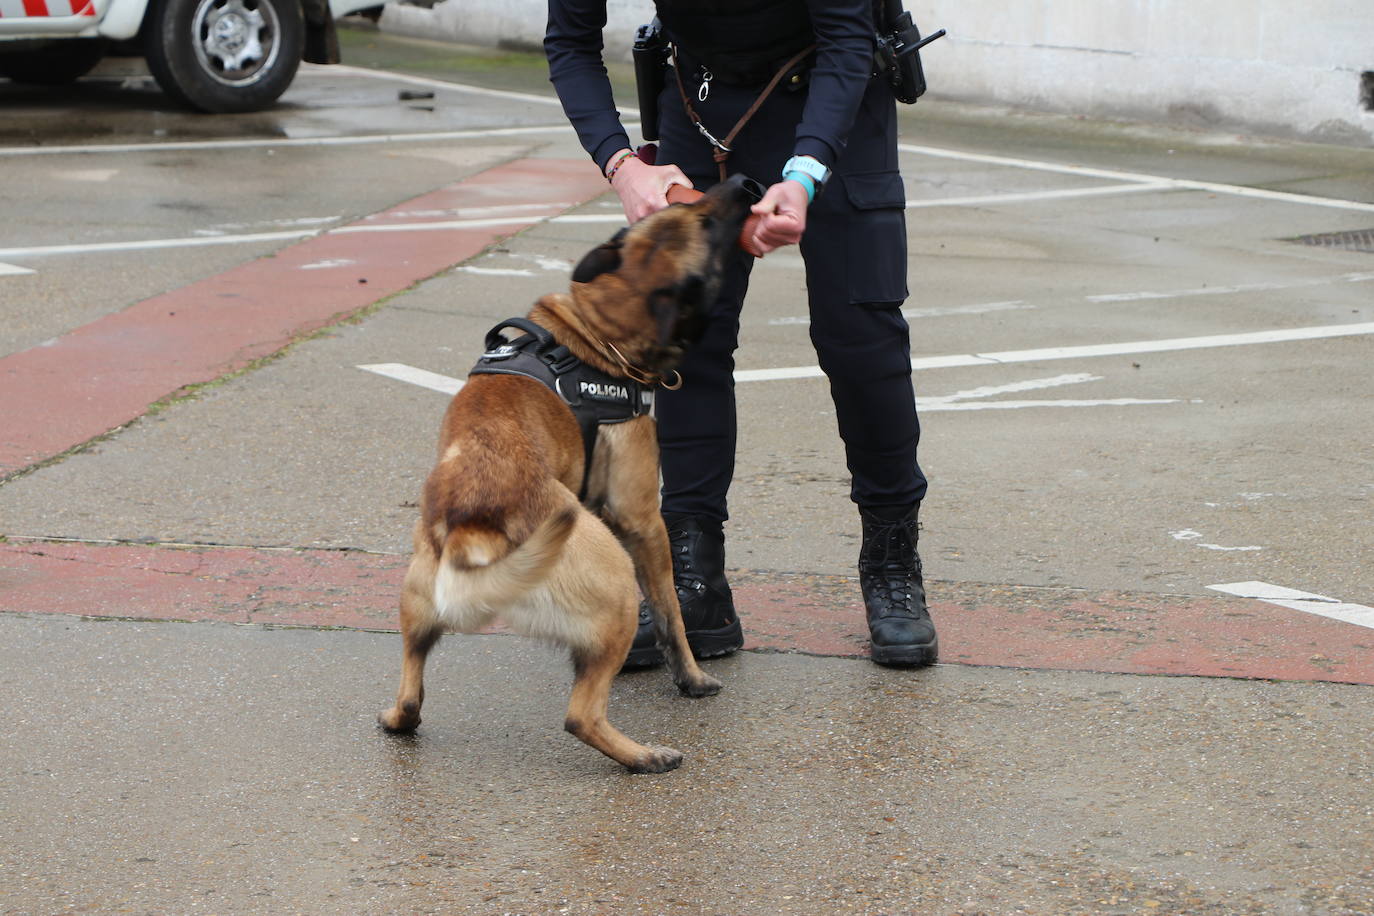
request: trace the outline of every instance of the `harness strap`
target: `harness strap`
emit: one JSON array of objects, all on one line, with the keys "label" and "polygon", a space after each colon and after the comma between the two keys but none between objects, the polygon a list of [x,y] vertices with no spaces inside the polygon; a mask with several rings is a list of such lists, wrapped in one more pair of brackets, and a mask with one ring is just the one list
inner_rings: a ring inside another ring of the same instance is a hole
[{"label": "harness strap", "polygon": [[[534,379],[549,388],[570,408],[582,434],[585,460],[579,500],[586,498],[598,430],[601,425],[620,423],[652,412],[653,390],[651,386],[604,373],[584,363],[556,341],[548,330],[526,318],[510,318],[499,323],[485,336],[486,350],[469,375],[490,374],[519,375]],[[499,332],[508,327],[525,332],[522,336],[507,341]]]},{"label": "harness strap", "polygon": [[492,328],[487,334],[484,341],[488,352],[494,351],[507,341],[499,332],[508,327],[512,327],[521,330],[533,337],[538,344],[540,350],[545,350],[557,345],[554,338],[548,330],[526,318],[520,317],[513,317],[502,321]]}]

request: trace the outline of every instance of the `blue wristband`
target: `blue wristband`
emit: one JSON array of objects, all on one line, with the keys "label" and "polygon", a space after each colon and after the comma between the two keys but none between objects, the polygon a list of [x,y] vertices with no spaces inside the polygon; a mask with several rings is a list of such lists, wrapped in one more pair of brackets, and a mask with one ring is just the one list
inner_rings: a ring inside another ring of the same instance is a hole
[{"label": "blue wristband", "polygon": [[783,175],[783,179],[795,181],[801,184],[806,191],[808,199],[808,204],[814,201],[815,195],[815,184],[814,180],[811,176],[799,171],[788,171]]}]

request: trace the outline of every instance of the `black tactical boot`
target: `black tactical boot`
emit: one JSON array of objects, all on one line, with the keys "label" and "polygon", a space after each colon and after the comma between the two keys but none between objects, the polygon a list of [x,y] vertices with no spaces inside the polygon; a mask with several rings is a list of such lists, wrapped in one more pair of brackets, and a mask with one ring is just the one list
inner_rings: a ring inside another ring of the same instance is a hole
[{"label": "black tactical boot", "polygon": [[893,666],[923,666],[935,662],[939,650],[935,627],[927,611],[921,565],[917,551],[919,502],[906,509],[860,509],[863,531],[863,540],[859,562],[860,582],[871,635],[871,659],[878,664]]},{"label": "black tactical boot", "polygon": [[[721,524],[706,518],[688,515],[665,515],[673,567],[674,581],[689,645],[698,659],[730,654],[743,646],[742,630],[724,572],[724,536]],[[663,664],[665,656],[657,646],[648,601],[642,601],[639,610],[639,626],[624,668],[652,667]]]}]

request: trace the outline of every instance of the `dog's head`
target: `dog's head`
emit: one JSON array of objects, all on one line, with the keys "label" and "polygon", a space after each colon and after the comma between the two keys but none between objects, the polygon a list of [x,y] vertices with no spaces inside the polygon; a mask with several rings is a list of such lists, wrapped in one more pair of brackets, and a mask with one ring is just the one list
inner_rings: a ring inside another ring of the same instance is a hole
[{"label": "dog's head", "polygon": [[636,365],[652,372],[668,371],[679,362],[686,348],[701,337],[707,312],[718,293],[726,260],[736,252],[737,240],[751,205],[760,198],[763,188],[751,180],[738,175],[715,186],[694,204],[673,204],[633,224],[587,254],[573,271],[571,296],[582,320]]}]

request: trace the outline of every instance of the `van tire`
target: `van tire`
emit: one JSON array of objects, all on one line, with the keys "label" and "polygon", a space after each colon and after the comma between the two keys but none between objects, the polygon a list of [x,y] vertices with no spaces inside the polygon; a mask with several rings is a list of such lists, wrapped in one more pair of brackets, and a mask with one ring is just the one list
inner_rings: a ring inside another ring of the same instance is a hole
[{"label": "van tire", "polygon": [[149,12],[145,27],[145,54],[149,69],[165,93],[182,104],[204,112],[217,113],[257,111],[271,106],[290,85],[300,64],[304,43],[304,22],[300,0],[162,0]]}]

